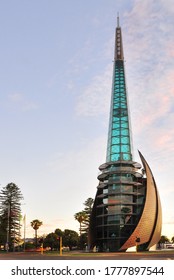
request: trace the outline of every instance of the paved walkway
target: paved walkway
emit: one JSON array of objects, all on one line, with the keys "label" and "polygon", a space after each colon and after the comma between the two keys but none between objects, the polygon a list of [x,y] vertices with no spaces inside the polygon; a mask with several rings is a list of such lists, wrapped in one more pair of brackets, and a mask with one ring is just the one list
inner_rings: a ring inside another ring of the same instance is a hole
[{"label": "paved walkway", "polygon": [[64,252],[62,256],[60,256],[58,252],[48,253],[41,254],[37,252],[16,252],[0,253],[0,260],[168,260],[174,260],[174,250],[165,250],[167,251],[141,252],[137,252],[139,253],[134,252],[116,253],[87,253],[78,251],[68,252]]}]

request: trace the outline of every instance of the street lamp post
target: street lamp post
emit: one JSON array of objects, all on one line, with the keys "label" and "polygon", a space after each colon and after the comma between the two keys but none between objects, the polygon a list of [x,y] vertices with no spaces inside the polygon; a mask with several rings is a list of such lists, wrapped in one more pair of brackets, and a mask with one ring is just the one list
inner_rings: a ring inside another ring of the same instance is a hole
[{"label": "street lamp post", "polygon": [[60,256],[62,256],[62,236],[60,236]]},{"label": "street lamp post", "polygon": [[58,236],[57,239],[58,241],[59,239],[59,253],[61,257],[62,255],[62,236]]},{"label": "street lamp post", "polygon": [[25,214],[23,219],[24,227],[24,249],[23,247],[25,253],[26,238],[26,214]]}]

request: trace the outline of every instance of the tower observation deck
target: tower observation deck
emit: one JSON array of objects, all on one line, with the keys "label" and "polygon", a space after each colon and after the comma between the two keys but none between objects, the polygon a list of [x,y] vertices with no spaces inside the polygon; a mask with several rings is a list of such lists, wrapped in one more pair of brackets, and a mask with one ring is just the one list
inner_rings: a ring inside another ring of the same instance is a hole
[{"label": "tower observation deck", "polygon": [[97,246],[99,251],[126,251],[129,247],[133,247],[138,243],[139,250],[147,250],[159,241],[161,234],[162,217],[160,200],[155,181],[151,169],[141,153],[139,153],[143,166],[133,160],[132,153],[132,149],[129,113],[125,75],[123,46],[122,33],[119,23],[119,17],[117,17],[117,24],[115,36],[115,44],[112,89],[107,149],[106,162],[99,166],[100,173],[98,177],[99,182],[90,220],[89,233],[88,239],[90,248]]}]

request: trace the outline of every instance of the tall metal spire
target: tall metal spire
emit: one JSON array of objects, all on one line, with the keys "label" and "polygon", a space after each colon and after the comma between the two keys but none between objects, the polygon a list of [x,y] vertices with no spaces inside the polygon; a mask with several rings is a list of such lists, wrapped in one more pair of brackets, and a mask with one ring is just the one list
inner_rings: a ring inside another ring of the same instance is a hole
[{"label": "tall metal spire", "polygon": [[119,14],[117,17],[117,24],[115,38],[115,51],[114,60],[115,60],[119,59],[124,60],[123,47],[122,39],[122,35],[121,28],[119,22]]},{"label": "tall metal spire", "polygon": [[113,72],[113,79],[112,92],[110,113],[110,117],[108,137],[107,156],[107,162],[111,161],[124,160],[132,160],[131,147],[130,127],[129,122],[127,95],[125,76],[124,63],[123,47],[122,36],[121,28],[119,24],[119,16],[117,16],[117,24],[115,38],[115,50]]}]

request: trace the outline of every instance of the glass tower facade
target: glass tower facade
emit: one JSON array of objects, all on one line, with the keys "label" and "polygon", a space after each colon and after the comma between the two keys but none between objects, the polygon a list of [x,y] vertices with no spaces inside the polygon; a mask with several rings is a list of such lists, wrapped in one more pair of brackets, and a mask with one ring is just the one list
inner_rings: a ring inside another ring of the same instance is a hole
[{"label": "glass tower facade", "polygon": [[131,147],[131,143],[129,123],[128,105],[127,98],[127,94],[125,76],[124,62],[123,49],[122,37],[121,28],[117,25],[115,39],[116,37],[115,48],[115,54],[113,70],[113,79],[112,92],[110,114],[109,131],[108,135],[107,156],[106,161],[109,162],[109,161],[126,160],[132,160]]},{"label": "glass tower facade", "polygon": [[[160,212],[160,201],[157,192],[156,186],[153,176],[149,167],[142,155],[139,151],[143,166],[133,160],[132,156],[131,141],[131,135],[129,119],[129,112],[125,76],[123,48],[121,28],[119,25],[119,19],[117,19],[117,23],[115,39],[115,50],[113,70],[113,77],[111,101],[109,126],[106,162],[99,167],[100,173],[98,177],[99,182],[90,221],[89,234],[89,243],[90,247],[97,246],[99,251],[124,251],[128,248],[135,245],[138,236],[140,250],[147,249],[150,243],[158,220],[158,234],[156,234],[154,240],[157,240],[160,234],[159,218]],[[150,226],[149,236],[144,238],[142,234],[140,235],[141,230],[136,229],[145,215],[142,213],[146,213],[147,198],[150,197],[149,192],[153,193],[154,197],[152,200],[154,204],[154,219]],[[147,170],[150,170],[148,174]]]}]

